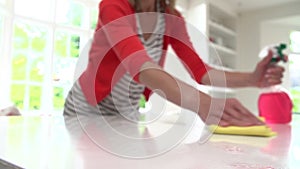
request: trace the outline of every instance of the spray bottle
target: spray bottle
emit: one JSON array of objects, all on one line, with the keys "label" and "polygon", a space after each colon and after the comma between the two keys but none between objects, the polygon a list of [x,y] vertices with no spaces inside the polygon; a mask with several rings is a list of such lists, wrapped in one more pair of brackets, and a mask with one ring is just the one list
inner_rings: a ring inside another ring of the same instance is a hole
[{"label": "spray bottle", "polygon": [[[266,88],[262,89],[262,91],[260,95],[258,100],[259,116],[263,117],[268,124],[272,123],[279,124],[283,124],[288,123],[291,121],[292,111],[292,103],[291,98],[288,92],[285,88],[280,85],[276,85]],[[278,45],[265,48],[261,53],[265,53],[269,50],[271,50],[273,54],[273,57],[270,63],[271,64],[276,64],[281,61],[286,62],[286,60],[282,50],[286,49],[286,44],[280,44]]]}]

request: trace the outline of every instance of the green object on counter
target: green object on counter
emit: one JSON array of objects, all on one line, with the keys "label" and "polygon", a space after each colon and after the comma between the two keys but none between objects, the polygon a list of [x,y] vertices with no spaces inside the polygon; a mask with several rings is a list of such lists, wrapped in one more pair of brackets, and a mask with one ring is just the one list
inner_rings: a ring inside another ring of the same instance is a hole
[{"label": "green object on counter", "polygon": [[[144,95],[141,95],[141,97],[139,101],[139,107],[141,108],[145,108],[146,106],[146,99]],[[146,120],[146,115],[144,114],[140,114],[140,121],[143,122]],[[142,131],[144,130],[144,129],[143,125],[142,127],[139,128],[141,132]]]},{"label": "green object on counter", "polygon": [[139,107],[141,108],[145,108],[146,106],[146,99],[144,95],[142,95],[139,102]]}]

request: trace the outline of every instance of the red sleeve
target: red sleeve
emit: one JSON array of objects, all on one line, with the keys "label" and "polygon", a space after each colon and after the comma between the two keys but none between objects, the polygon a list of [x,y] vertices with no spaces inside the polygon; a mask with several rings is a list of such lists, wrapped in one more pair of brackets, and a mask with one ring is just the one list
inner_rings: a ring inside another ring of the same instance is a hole
[{"label": "red sleeve", "polygon": [[[121,3],[119,1],[113,2],[106,1],[107,3],[100,4],[100,11],[99,16],[102,27],[100,28],[105,32],[106,37],[120,61],[125,68],[131,75],[135,79],[133,80],[139,81],[138,76],[139,78],[139,72],[143,64],[148,61],[152,61],[150,57],[147,54],[142,44],[135,31],[136,23],[134,14],[129,15],[131,10],[129,4]],[[100,33],[99,36],[103,34]]]},{"label": "red sleeve", "polygon": [[170,43],[176,54],[181,60],[188,71],[192,77],[193,78],[199,83],[201,83],[201,81],[202,77],[206,74],[209,69],[211,69],[208,65],[204,63],[200,57],[196,52],[191,42],[185,26],[186,24],[184,20],[180,15],[181,14],[177,13],[178,17],[174,17],[173,19],[171,28],[175,28],[177,29],[172,29],[170,35]]}]

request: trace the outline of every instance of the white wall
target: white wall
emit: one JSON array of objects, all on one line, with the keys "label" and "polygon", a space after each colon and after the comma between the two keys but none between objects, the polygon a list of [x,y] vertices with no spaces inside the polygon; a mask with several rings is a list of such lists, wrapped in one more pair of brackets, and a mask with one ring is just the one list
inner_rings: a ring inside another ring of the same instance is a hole
[{"label": "white wall", "polygon": [[177,0],[176,2],[176,6],[179,6],[178,10],[187,10],[188,6],[188,2],[189,4],[188,0]]},{"label": "white wall", "polygon": [[[207,39],[205,35],[206,26],[205,23],[206,23],[205,6],[203,6],[200,0],[198,1],[197,5],[194,5],[192,9],[188,6],[190,5],[188,1],[186,0],[180,0],[176,2],[178,3],[176,4],[187,10],[182,14],[185,16],[186,24],[187,29],[194,47],[196,51],[204,61],[208,61],[208,50]],[[180,79],[185,81],[191,84],[194,84],[190,76],[186,70],[181,64],[179,60],[176,55],[171,51],[173,50],[168,50],[170,51],[167,57],[165,65],[165,69],[172,74]],[[199,14],[199,8],[201,12]]]},{"label": "white wall", "polygon": [[229,13],[233,14],[234,16],[237,12],[237,10],[234,5],[233,5],[229,2],[226,0],[206,0],[210,3],[212,3],[217,6]]},{"label": "white wall", "polygon": [[[264,22],[275,19],[298,15],[300,14],[300,2],[294,2],[288,4],[282,5],[275,7],[241,13],[239,17],[238,28],[238,51],[237,68],[241,70],[250,71],[254,69],[257,62],[259,61],[258,54],[261,49],[262,45],[270,43],[281,42],[287,42],[287,28],[269,29],[273,27],[266,25],[261,26]],[[243,104],[253,112],[257,112],[257,101],[259,94],[259,89],[243,89],[239,91],[238,98]]]}]

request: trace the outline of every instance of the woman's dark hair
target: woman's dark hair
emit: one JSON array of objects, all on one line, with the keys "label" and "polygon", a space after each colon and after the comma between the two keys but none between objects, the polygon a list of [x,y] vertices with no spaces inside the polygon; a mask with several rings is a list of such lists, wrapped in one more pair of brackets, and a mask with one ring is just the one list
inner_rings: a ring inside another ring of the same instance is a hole
[{"label": "woman's dark hair", "polygon": [[[170,12],[173,13],[175,9],[175,0],[157,0],[160,1],[161,5],[164,8],[162,9],[169,8]],[[129,2],[133,5],[136,12],[141,12],[141,0],[129,0]]]}]

